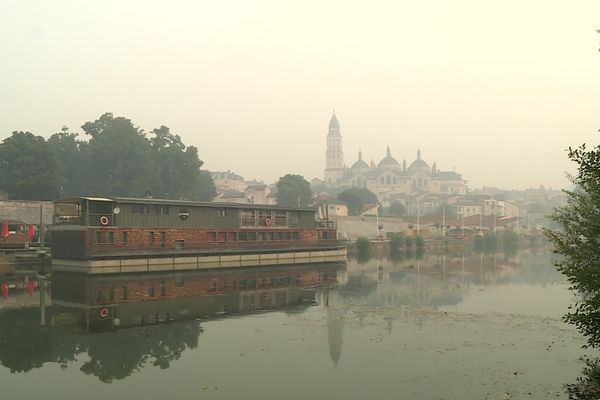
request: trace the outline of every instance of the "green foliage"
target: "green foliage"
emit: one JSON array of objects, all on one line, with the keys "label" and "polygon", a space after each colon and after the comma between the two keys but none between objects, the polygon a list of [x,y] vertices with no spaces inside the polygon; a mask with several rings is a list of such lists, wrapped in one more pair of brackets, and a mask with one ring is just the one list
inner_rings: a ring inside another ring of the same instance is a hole
[{"label": "green foliage", "polygon": [[483,252],[488,254],[496,252],[497,248],[497,236],[493,233],[489,232],[482,236],[476,236],[474,239],[474,250],[479,253]]},{"label": "green foliage", "polygon": [[390,250],[392,251],[401,250],[404,244],[404,240],[403,236],[396,234],[392,234],[389,241]]},{"label": "green foliage", "polygon": [[369,260],[372,256],[373,250],[371,241],[366,237],[362,236],[357,238],[356,242],[357,248],[357,258],[359,262],[363,263]]},{"label": "green foliage", "polygon": [[406,207],[399,201],[395,201],[390,204],[390,205],[387,211],[387,215],[394,217],[400,217],[406,215],[407,209],[406,211]]},{"label": "green foliage", "polygon": [[308,205],[312,198],[312,193],[309,182],[305,180],[302,175],[287,174],[279,179],[276,185],[277,191],[276,195],[278,205],[294,207],[298,207],[299,206],[304,207]]},{"label": "green foliage", "polygon": [[[86,123],[81,127],[89,139],[89,143],[80,139],[66,127],[46,141],[29,133],[17,132],[18,146],[16,141],[7,139],[0,147],[6,156],[4,164],[11,167],[1,173],[0,188],[10,191],[12,197],[26,199],[40,199],[55,198],[59,195],[112,195],[141,197],[151,193],[153,197],[211,201],[216,193],[210,173],[199,169],[203,163],[199,159],[197,150],[194,146],[185,147],[179,135],[173,135],[165,125],[153,130],[151,140],[127,118],[115,117],[110,113],[105,113],[95,121]],[[9,173],[11,169],[24,176],[17,180]],[[25,184],[37,189],[23,189]],[[18,180],[20,189],[14,189]],[[24,168],[23,163],[31,165]],[[34,166],[40,167],[36,172]]]},{"label": "green foliage", "polygon": [[0,144],[0,189],[7,191],[11,198],[27,200],[51,200],[58,198],[62,180],[59,173],[59,164],[53,148],[40,136],[36,136],[29,132],[15,131]]},{"label": "green foliage", "polygon": [[580,375],[577,379],[576,383],[564,385],[570,400],[595,400],[600,399],[600,358],[584,358],[585,366]]},{"label": "green foliage", "polygon": [[367,189],[363,188],[349,188],[340,193],[337,198],[347,204],[350,215],[358,215],[365,204],[376,204],[378,203],[376,195],[371,192]]},{"label": "green foliage", "polygon": [[415,242],[417,249],[423,249],[425,245],[425,242],[422,236],[416,236],[415,238]]},{"label": "green foliage", "polygon": [[517,233],[511,230],[505,230],[502,236],[502,247],[505,254],[509,255],[513,255],[517,252],[519,245],[519,238]]},{"label": "green foliage", "polygon": [[411,236],[407,236],[404,238],[405,246],[410,249],[413,247],[414,242],[414,238]]},{"label": "green foliage", "polygon": [[600,170],[600,145],[593,150],[587,150],[585,144],[576,149],[569,148],[569,158],[578,164],[578,173],[572,179],[575,189],[566,192],[567,198],[566,204],[555,209],[552,219],[560,225],[561,230],[546,230],[545,233],[553,244],[555,252],[563,256],[556,264],[558,268],[567,278],[571,285],[571,289],[577,293],[578,299],[572,309],[565,317],[566,321],[575,325],[588,339],[588,346],[595,347],[600,346],[600,278],[600,261],[598,250],[600,246]]}]

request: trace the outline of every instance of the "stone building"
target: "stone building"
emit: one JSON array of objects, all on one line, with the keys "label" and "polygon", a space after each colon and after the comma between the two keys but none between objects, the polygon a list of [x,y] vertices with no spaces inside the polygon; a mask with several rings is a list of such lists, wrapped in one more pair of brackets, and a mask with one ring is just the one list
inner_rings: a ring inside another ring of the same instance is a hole
[{"label": "stone building", "polygon": [[349,169],[343,163],[342,137],[340,131],[340,125],[335,113],[331,118],[329,125],[329,132],[327,137],[326,166],[324,173],[324,182],[329,185],[365,188],[376,194],[381,202],[385,202],[398,195],[414,193],[422,193],[456,195],[463,195],[467,193],[467,185],[461,174],[454,171],[440,170],[434,161],[431,166],[422,158],[420,149],[417,152],[416,159],[408,166],[405,158],[401,164],[393,156],[390,146],[387,147],[385,156],[376,165],[372,160],[370,164],[363,160],[362,150],[358,152],[358,158]]}]

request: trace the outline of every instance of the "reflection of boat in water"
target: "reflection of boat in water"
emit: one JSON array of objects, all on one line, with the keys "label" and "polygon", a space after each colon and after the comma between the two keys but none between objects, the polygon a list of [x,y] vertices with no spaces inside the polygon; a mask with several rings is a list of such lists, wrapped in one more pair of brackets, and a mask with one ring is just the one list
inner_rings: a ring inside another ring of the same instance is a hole
[{"label": "reflection of boat in water", "polygon": [[273,309],[313,303],[317,289],[332,287],[336,279],[337,270],[341,264],[327,263],[319,264],[258,267],[239,269],[219,269],[162,273],[110,274],[91,275],[61,272],[54,272],[52,279],[52,298],[55,311],[55,322],[59,324],[76,324],[88,330],[106,330],[117,326],[126,327],[202,317],[215,317],[226,313],[231,314]]},{"label": "reflection of boat in water", "polygon": [[108,273],[150,272],[297,264],[324,262],[345,262],[347,249],[337,241],[335,222],[316,218],[315,209],[248,204],[210,203],[154,199],[76,197],[55,202],[52,248],[52,270],[95,274]]}]

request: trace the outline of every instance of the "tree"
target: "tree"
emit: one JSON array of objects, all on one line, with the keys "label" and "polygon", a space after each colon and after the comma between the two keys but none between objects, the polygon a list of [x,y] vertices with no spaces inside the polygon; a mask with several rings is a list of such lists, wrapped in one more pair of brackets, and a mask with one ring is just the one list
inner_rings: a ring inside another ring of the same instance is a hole
[{"label": "tree", "polygon": [[388,211],[388,215],[398,217],[405,216],[407,211],[406,208],[400,201],[395,201],[390,204]]},{"label": "tree", "polygon": [[356,215],[360,214],[360,212],[364,205],[369,204],[375,205],[378,203],[376,195],[371,192],[367,189],[363,188],[349,188],[340,193],[337,198],[341,201],[345,202],[348,206],[349,212],[352,215]]},{"label": "tree", "polygon": [[202,200],[209,201],[213,199],[216,193],[213,181],[209,173],[199,170],[204,163],[199,159],[197,147],[184,145],[179,135],[173,135],[168,127],[163,126],[152,131],[153,136],[150,140],[156,178],[152,183],[151,190],[155,196],[166,198]]},{"label": "tree", "polygon": [[305,180],[302,175],[287,174],[279,179],[276,185],[277,191],[276,195],[278,204],[283,206],[294,207],[299,206],[304,207],[308,205],[312,198],[312,193],[309,182]]},{"label": "tree", "polygon": [[156,183],[156,179],[153,175],[153,164],[150,143],[140,128],[134,126],[130,119],[122,117],[113,117],[112,113],[106,113],[94,122],[87,122],[82,127],[85,133],[91,137],[89,141],[89,167],[87,171],[89,186],[86,190],[91,194],[116,195],[127,196],[144,196]]},{"label": "tree", "polygon": [[574,185],[573,190],[565,190],[567,198],[564,206],[556,208],[551,218],[560,226],[560,230],[546,230],[545,233],[554,246],[554,251],[562,256],[556,263],[557,267],[567,278],[571,285],[571,289],[577,293],[577,299],[570,312],[565,315],[564,319],[568,322],[574,324],[588,339],[588,346],[595,347],[600,346],[600,278],[600,259],[598,251],[600,244],[600,146],[588,151],[585,144],[576,149],[568,148],[568,157],[578,165],[578,173],[571,178]]},{"label": "tree", "polygon": [[89,162],[89,150],[87,142],[78,139],[78,134],[70,132],[68,127],[64,126],[60,132],[54,134],[48,139],[48,143],[53,149],[57,157],[59,168],[59,172],[63,179],[63,183],[61,195],[77,195],[86,193],[88,184],[87,173],[90,167]]},{"label": "tree", "polygon": [[42,137],[36,136],[29,132],[15,131],[0,144],[0,189],[6,190],[11,198],[27,200],[52,200],[58,197],[62,180],[59,174],[59,167],[55,152]]}]

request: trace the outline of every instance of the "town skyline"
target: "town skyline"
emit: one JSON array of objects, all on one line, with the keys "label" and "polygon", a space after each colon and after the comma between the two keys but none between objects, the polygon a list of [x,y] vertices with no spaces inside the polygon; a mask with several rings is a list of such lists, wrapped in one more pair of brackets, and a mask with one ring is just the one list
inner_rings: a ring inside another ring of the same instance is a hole
[{"label": "town skyline", "polygon": [[[443,1],[354,4],[338,1],[283,5],[271,0],[231,4],[178,1],[173,7],[137,2],[113,2],[87,7],[63,0],[52,2],[14,2],[4,5],[0,14],[1,47],[7,63],[1,63],[0,140],[9,137],[12,131],[21,130],[48,137],[66,125],[73,131],[106,112],[129,118],[148,132],[165,124],[187,144],[196,146],[207,170],[215,171],[232,170],[247,177],[272,182],[288,172],[301,174],[309,180],[322,175],[327,124],[333,108],[340,117],[346,155],[356,155],[361,148],[366,160],[382,158],[388,144],[399,158],[411,159],[419,147],[427,159],[450,171],[455,167],[469,182],[469,187],[494,186],[510,189],[543,186],[557,188],[570,186],[564,171],[575,171],[565,151],[569,146],[597,143],[600,80],[597,25],[600,3],[590,0],[572,3],[522,2],[511,0],[493,7],[469,0]],[[97,26],[112,26],[100,33]]]}]

